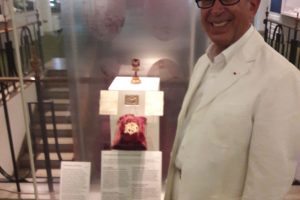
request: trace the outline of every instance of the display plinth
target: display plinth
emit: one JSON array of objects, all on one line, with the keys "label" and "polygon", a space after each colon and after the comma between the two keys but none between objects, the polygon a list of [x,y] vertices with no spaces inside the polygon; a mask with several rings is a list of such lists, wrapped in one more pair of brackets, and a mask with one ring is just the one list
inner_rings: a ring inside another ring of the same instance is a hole
[{"label": "display plinth", "polygon": [[144,199],[151,200],[161,200],[161,177],[162,155],[160,151],[123,151],[113,150],[111,151],[102,151],[101,162],[101,199],[104,200],[140,200]]},{"label": "display plinth", "polygon": [[146,130],[147,150],[151,150],[155,151],[159,150],[159,116],[163,116],[163,100],[164,96],[162,91],[159,91],[160,78],[154,77],[140,77],[141,83],[137,84],[131,84],[131,77],[116,77],[113,81],[108,90],[100,90],[100,105],[99,114],[106,115],[110,115],[111,141],[112,142],[114,138],[117,127],[117,122],[120,116],[127,114],[132,114],[138,116],[143,116],[147,118],[146,126]]},{"label": "display plinth", "polygon": [[140,77],[141,83],[137,84],[132,84],[131,81],[132,77],[121,77],[117,76],[113,81],[109,87],[109,90],[128,91],[157,91],[159,90],[160,78],[156,77]]}]

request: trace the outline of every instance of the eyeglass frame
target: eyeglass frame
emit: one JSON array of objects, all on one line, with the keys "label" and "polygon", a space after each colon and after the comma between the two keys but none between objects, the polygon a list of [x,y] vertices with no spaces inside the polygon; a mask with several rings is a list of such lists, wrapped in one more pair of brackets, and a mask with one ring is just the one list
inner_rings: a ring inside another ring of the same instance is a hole
[{"label": "eyeglass frame", "polygon": [[[200,2],[203,0],[195,0],[196,3],[198,8],[205,9],[207,9],[213,7],[213,5],[214,5],[216,0],[212,0],[212,4],[210,6],[206,7],[201,7],[199,3]],[[223,0],[219,0],[222,5],[225,6],[231,6],[236,4],[240,2],[240,0],[236,0],[236,2],[235,3],[227,4],[224,3]]]}]

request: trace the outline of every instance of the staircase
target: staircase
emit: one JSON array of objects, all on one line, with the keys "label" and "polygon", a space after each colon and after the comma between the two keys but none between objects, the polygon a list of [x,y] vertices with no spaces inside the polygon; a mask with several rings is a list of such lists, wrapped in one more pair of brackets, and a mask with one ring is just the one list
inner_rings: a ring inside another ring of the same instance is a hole
[{"label": "staircase", "polygon": [[[65,81],[48,81],[43,83],[43,91],[44,99],[48,104],[44,104],[45,112],[45,118],[46,122],[47,136],[49,147],[52,175],[54,178],[60,176],[60,162],[55,143],[54,127],[52,121],[53,118],[51,109],[49,102],[53,102],[55,119],[56,123],[57,137],[62,159],[64,161],[70,161],[74,158],[72,130],[72,126],[71,122],[69,92],[67,78],[67,73],[63,58],[55,58],[46,64],[46,70],[44,74],[45,78],[57,77],[66,78]],[[43,152],[43,140],[42,140],[38,113],[34,111],[33,118],[33,122],[31,126],[31,132],[35,139],[33,146],[35,149],[36,155],[35,153],[36,176],[38,178],[45,178],[47,177],[45,161],[45,156]],[[28,154],[21,159],[21,168],[30,168]]]}]

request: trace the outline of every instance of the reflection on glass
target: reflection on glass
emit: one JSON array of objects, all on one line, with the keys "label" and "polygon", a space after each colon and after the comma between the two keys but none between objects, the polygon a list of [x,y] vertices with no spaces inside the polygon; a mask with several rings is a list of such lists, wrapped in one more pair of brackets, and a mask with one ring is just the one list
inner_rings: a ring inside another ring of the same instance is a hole
[{"label": "reflection on glass", "polygon": [[49,0],[50,8],[51,8],[51,12],[55,13],[59,13],[61,11],[61,7],[60,2],[59,0]]},{"label": "reflection on glass", "polygon": [[164,114],[160,119],[159,148],[163,155],[163,162],[162,179],[166,176],[170,152],[176,130],[177,118],[187,86],[190,72],[189,61],[191,54],[200,55],[199,50],[191,48],[191,44],[196,43],[198,47],[205,45],[204,39],[199,37],[196,41],[191,41],[191,22],[190,2],[185,0],[86,0],[64,0],[62,4],[62,25],[66,50],[66,62],[68,70],[70,98],[70,105],[72,120],[73,133],[76,143],[75,151],[77,160],[91,161],[91,182],[96,185],[100,182],[101,158],[101,151],[111,147],[111,125],[110,116],[99,115],[100,90],[107,90],[116,76],[132,77],[131,58],[138,58],[140,62],[140,68],[138,74],[140,78],[147,77],[160,77],[160,90],[164,92]]},{"label": "reflection on glass", "polygon": [[102,41],[109,41],[115,38],[120,32],[124,24],[125,20],[125,13],[126,5],[124,0],[100,0],[102,1],[96,0],[83,0],[84,7],[83,8],[84,19],[86,23],[86,27],[90,34],[96,39]]},{"label": "reflection on glass", "polygon": [[34,10],[34,6],[35,0],[14,0],[13,4],[14,6],[15,11],[17,12],[32,11]]}]

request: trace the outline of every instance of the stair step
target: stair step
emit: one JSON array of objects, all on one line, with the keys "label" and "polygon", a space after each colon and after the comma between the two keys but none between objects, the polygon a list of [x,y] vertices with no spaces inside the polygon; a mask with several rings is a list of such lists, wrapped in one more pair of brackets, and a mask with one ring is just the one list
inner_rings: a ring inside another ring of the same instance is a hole
[{"label": "stair step", "polygon": [[[56,129],[59,130],[72,130],[72,124],[70,123],[57,123],[56,125]],[[46,130],[50,130],[50,131],[54,129],[54,127],[52,123],[46,123]],[[40,130],[40,126],[41,125],[37,124],[33,127],[33,130]]]},{"label": "stair step", "polygon": [[66,80],[61,80],[59,81],[47,81],[44,83],[44,87],[46,88],[59,87],[68,87],[68,81]]},{"label": "stair step", "polygon": [[[69,160],[69,161],[73,159],[74,157],[74,153],[70,152],[66,153],[61,153],[62,159],[65,160]],[[51,160],[54,161],[59,160],[58,157],[57,153],[50,153],[49,155]],[[40,153],[37,157],[37,161],[41,161],[45,160],[45,156],[44,153]]]},{"label": "stair step", "polygon": [[[55,121],[57,124],[66,123],[71,123],[71,115],[70,111],[60,110],[56,111],[54,111]],[[52,123],[52,110],[51,112],[48,108],[45,113],[45,117],[46,123]],[[36,123],[40,123],[40,119],[37,113],[36,115],[35,113],[34,118],[34,122]]]},{"label": "stair step", "polygon": [[[72,124],[68,123],[64,123],[60,124],[56,124],[56,129],[58,138],[59,137],[72,137]],[[31,129],[32,134],[33,134],[37,137],[41,137],[41,131],[40,126],[41,125],[37,124]],[[46,124],[46,133],[48,137],[54,137],[54,133],[53,126],[52,124]]]},{"label": "stair step", "polygon": [[[72,129],[66,129],[62,130],[57,130],[57,133],[58,137],[72,137]],[[42,136],[41,135],[41,132],[38,127],[37,129],[30,131],[38,137]],[[47,130],[47,135],[50,137],[54,137],[54,131],[52,130]]]},{"label": "stair step", "polygon": [[[72,152],[74,149],[74,145],[72,144],[63,144],[59,143],[59,149],[61,153],[68,152]],[[54,144],[49,144],[49,152],[56,152],[56,145]],[[43,149],[43,144],[37,144],[36,149],[36,151],[41,152],[42,152],[44,148]]]},{"label": "stair step", "polygon": [[[49,154],[50,158],[51,168],[54,169],[60,168],[61,161],[59,159],[57,153],[51,153]],[[45,168],[46,168],[45,160],[45,156],[44,153],[40,153],[37,157],[36,162],[35,160],[36,168],[40,169]],[[72,161],[74,157],[74,153],[67,153],[63,152],[65,153],[61,153],[62,160],[65,161]]]},{"label": "stair step", "polygon": [[67,77],[67,70],[65,69],[58,69],[60,70],[54,69],[48,69],[45,74],[46,74],[47,77]]},{"label": "stair step", "polygon": [[[73,152],[73,145],[74,143],[73,138],[67,137],[59,137],[58,140],[59,149],[62,153],[67,152]],[[55,139],[54,137],[49,137],[51,138],[48,138],[49,151],[52,152],[56,152],[56,148]],[[36,145],[37,149],[35,149],[39,152],[43,151],[44,147],[43,146],[43,140],[41,139],[39,140],[38,140]]]},{"label": "stair step", "polygon": [[[70,111],[56,111],[54,112],[55,118],[56,123],[70,123],[71,121]],[[52,123],[52,113],[51,111],[47,111],[45,114],[46,118],[46,122],[48,123]]]},{"label": "stair step", "polygon": [[[57,132],[58,137],[72,137],[72,129],[58,129]],[[36,137],[40,137],[41,135],[41,133],[40,128],[34,128],[36,129],[32,129],[31,131],[34,135],[35,134]],[[54,137],[54,131],[52,128],[51,130],[47,130],[47,133],[48,137]]]},{"label": "stair step", "polygon": [[55,104],[70,104],[70,100],[68,99],[52,99]]},{"label": "stair step", "polygon": [[[49,153],[50,159],[50,164],[52,169],[59,168],[60,168],[60,165],[61,161],[60,161],[56,152],[51,152]],[[44,153],[39,153],[35,161],[35,166],[37,169],[41,169],[46,168],[45,159],[45,157]],[[29,169],[30,167],[29,159],[29,155],[27,154],[25,154],[22,159],[20,163],[20,167]],[[61,156],[63,161],[72,161],[74,157],[74,153],[72,152],[61,152]]]},{"label": "stair step", "polygon": [[[73,139],[68,137],[60,137],[59,139],[58,137],[59,144],[73,144]],[[49,145],[50,144],[55,144],[55,138],[48,138]]]},{"label": "stair step", "polygon": [[[55,111],[55,116],[59,117],[64,116],[68,116],[69,117],[70,115],[70,111]],[[45,112],[46,117],[48,117],[52,116],[52,112],[50,111],[46,111],[48,112]]]},{"label": "stair step", "polygon": [[45,101],[44,108],[46,111],[51,110],[51,103],[53,103],[55,111],[68,111],[70,107],[70,100],[68,99],[63,98],[59,99],[60,98],[56,98],[48,97],[50,98],[46,98]]},{"label": "stair step", "polygon": [[[59,130],[72,130],[72,124],[68,123],[63,123],[61,124],[56,124],[56,129]],[[53,130],[53,124],[46,124],[46,129],[49,130]]]},{"label": "stair step", "polygon": [[54,88],[49,88],[48,91],[53,92],[69,92],[69,88],[67,87],[52,87]]},{"label": "stair step", "polygon": [[[46,169],[37,169],[36,172],[36,177],[41,178],[47,178],[47,174]],[[60,169],[51,169],[52,178],[53,177],[60,177]]]},{"label": "stair step", "polygon": [[45,93],[45,98],[52,99],[50,98],[61,99],[69,99],[69,89],[64,87],[60,88],[51,88],[46,90]]},{"label": "stair step", "polygon": [[[61,145],[73,144],[73,139],[69,137],[58,137],[60,138],[56,138],[58,139],[58,143]],[[53,137],[48,137],[48,144],[51,145],[55,144],[55,138]],[[41,139],[36,143],[39,144],[43,144],[43,140]]]},{"label": "stair step", "polygon": [[61,110],[59,111],[65,110],[69,110],[70,106],[70,100],[68,99],[52,99],[54,103],[55,110]]}]

